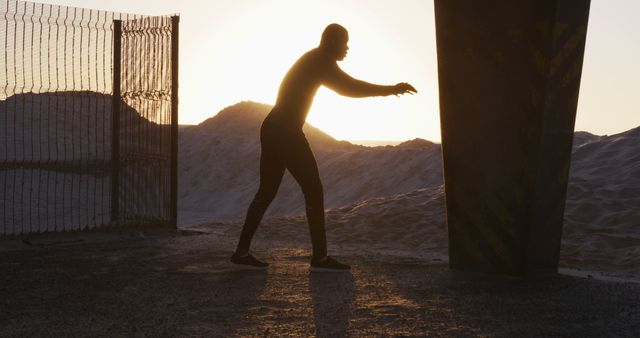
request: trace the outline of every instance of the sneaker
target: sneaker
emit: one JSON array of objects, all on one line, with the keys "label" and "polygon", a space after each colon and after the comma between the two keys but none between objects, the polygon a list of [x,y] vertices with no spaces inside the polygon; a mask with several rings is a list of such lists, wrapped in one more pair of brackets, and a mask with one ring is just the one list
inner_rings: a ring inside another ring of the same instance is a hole
[{"label": "sneaker", "polygon": [[231,257],[230,261],[235,264],[248,268],[253,269],[266,269],[269,265],[268,263],[260,261],[250,254],[247,254],[243,256],[239,256],[236,252]]},{"label": "sneaker", "polygon": [[326,256],[322,259],[312,259],[310,269],[313,272],[346,272],[350,270],[350,266],[346,264],[341,263],[329,256]]}]

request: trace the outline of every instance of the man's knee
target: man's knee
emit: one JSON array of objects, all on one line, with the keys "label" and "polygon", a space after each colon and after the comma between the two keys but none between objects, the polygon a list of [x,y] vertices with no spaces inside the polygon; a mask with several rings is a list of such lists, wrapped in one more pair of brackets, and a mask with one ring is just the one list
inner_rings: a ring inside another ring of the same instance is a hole
[{"label": "man's knee", "polygon": [[261,205],[269,205],[274,199],[276,195],[277,191],[273,191],[259,190],[254,197],[252,204],[253,203]]}]

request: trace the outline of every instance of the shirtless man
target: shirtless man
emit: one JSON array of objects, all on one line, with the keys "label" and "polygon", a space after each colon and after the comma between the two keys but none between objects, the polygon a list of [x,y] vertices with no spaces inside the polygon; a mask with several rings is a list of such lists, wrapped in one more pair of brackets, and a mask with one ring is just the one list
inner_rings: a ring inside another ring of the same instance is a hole
[{"label": "shirtless man", "polygon": [[323,85],[344,96],[355,97],[383,96],[417,93],[416,89],[408,83],[400,83],[390,86],[372,84],[352,78],[338,67],[337,61],[341,61],[346,57],[348,49],[348,31],[343,27],[334,23],[326,27],[322,35],[319,47],[312,49],[299,58],[287,73],[280,86],[276,103],[262,124],[260,135],[261,145],[260,172],[260,184],[259,189],[249,207],[238,245],[230,261],[236,264],[260,268],[267,268],[268,264],[257,259],[249,253],[250,242],[266,210],[276,195],[286,168],[290,172],[300,186],[304,194],[307,220],[309,225],[313,250],[311,265],[311,271],[324,270],[335,271],[350,270],[349,266],[327,256],[324,211],[323,190],[315,158],[303,133],[302,128],[317,90]]}]

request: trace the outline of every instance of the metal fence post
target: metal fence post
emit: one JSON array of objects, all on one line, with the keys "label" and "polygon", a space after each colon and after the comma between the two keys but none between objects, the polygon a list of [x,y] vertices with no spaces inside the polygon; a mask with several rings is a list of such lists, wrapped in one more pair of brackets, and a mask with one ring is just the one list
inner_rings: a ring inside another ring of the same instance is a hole
[{"label": "metal fence post", "polygon": [[112,185],[111,194],[111,222],[116,223],[119,219],[119,186],[120,148],[120,142],[119,138],[120,126],[121,88],[121,50],[122,24],[122,20],[114,20],[113,70],[112,122],[112,147],[111,170],[111,181]]},{"label": "metal fence post", "polygon": [[170,201],[170,223],[175,229],[177,226],[177,204],[178,174],[177,170],[178,144],[178,71],[179,41],[179,16],[173,16],[171,22],[172,22],[171,37],[171,78],[172,82],[171,93],[171,151],[170,168],[171,172]]}]

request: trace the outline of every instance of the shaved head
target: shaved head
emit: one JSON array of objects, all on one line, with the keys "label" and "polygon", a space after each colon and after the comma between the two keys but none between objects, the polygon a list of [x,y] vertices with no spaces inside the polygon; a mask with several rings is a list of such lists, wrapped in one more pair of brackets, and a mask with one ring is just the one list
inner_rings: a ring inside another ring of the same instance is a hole
[{"label": "shaved head", "polygon": [[336,23],[332,23],[325,28],[322,34],[320,45],[320,48],[328,52],[335,60],[340,61],[346,57],[347,52],[348,48],[347,44],[349,39],[348,32],[344,27]]},{"label": "shaved head", "polygon": [[348,31],[342,26],[336,23],[332,23],[326,27],[322,34],[321,41],[320,45],[326,45],[331,43],[337,40],[343,40],[348,39]]}]

